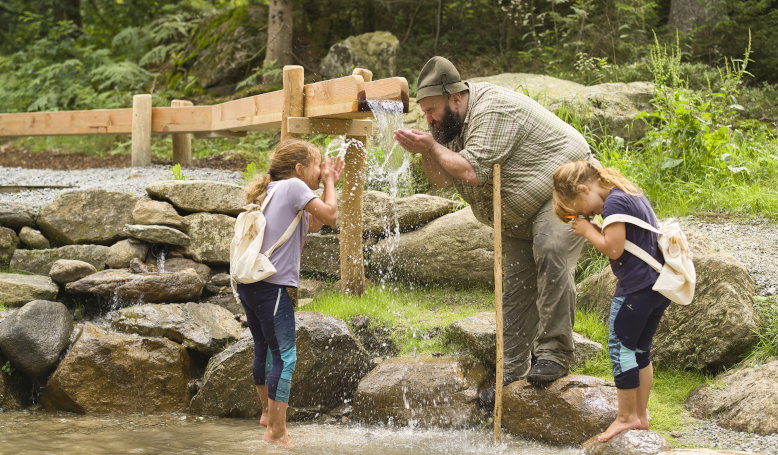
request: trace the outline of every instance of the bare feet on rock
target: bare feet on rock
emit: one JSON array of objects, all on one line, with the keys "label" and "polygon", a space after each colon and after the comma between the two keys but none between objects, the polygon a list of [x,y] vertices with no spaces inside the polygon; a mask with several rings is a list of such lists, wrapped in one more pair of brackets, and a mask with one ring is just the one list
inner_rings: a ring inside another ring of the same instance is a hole
[{"label": "bare feet on rock", "polygon": [[647,417],[642,417],[638,420],[640,420],[641,424],[639,428],[637,429],[648,430],[649,430],[650,425],[649,421]]},{"label": "bare feet on rock", "polygon": [[607,430],[598,436],[598,441],[602,443],[607,441],[624,431],[632,429],[643,429],[643,424],[639,418],[635,415],[625,418],[617,417]]}]

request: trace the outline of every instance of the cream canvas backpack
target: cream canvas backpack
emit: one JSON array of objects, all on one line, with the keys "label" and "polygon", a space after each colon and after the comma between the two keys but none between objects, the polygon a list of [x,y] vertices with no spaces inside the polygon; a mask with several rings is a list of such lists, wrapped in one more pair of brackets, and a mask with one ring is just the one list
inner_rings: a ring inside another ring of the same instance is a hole
[{"label": "cream canvas backpack", "polygon": [[617,222],[629,223],[658,234],[658,246],[665,260],[664,266],[647,252],[631,242],[625,241],[625,250],[647,263],[660,274],[652,289],[660,293],[672,301],[682,305],[690,304],[694,296],[696,280],[696,272],[692,260],[693,256],[688,246],[687,240],[678,223],[675,219],[669,219],[663,225],[657,221],[658,229],[635,217],[624,214],[613,214],[603,220],[603,229],[610,224]]},{"label": "cream canvas backpack", "polygon": [[270,261],[270,257],[274,251],[291,237],[300,221],[304,211],[300,211],[279,240],[268,250],[264,254],[260,251],[264,238],[266,219],[263,212],[279,185],[278,183],[267,195],[261,206],[254,204],[250,204],[244,207],[245,211],[238,216],[235,226],[235,233],[230,245],[230,270],[231,284],[236,301],[240,302],[235,283],[245,284],[260,281],[276,273],[276,269]]}]

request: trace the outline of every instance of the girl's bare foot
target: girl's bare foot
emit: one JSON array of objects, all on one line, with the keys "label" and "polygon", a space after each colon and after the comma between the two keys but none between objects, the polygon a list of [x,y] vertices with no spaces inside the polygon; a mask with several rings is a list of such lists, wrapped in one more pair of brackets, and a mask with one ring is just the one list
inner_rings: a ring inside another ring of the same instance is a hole
[{"label": "girl's bare foot", "polygon": [[640,419],[639,419],[641,423],[640,427],[637,429],[648,430],[649,430],[650,425],[647,417],[640,417]]},{"label": "girl's bare foot", "polygon": [[264,427],[267,427],[268,425],[268,416],[264,413],[263,413],[260,419],[260,425]]},{"label": "girl's bare foot", "polygon": [[268,429],[265,433],[262,440],[268,443],[277,445],[285,447],[296,447],[292,443],[287,433],[282,436],[278,438],[274,437],[270,434],[272,430]]},{"label": "girl's bare foot", "polygon": [[631,429],[641,429],[642,425],[641,420],[635,415],[625,419],[617,417],[607,430],[598,436],[598,441],[602,443],[607,441],[622,432]]}]

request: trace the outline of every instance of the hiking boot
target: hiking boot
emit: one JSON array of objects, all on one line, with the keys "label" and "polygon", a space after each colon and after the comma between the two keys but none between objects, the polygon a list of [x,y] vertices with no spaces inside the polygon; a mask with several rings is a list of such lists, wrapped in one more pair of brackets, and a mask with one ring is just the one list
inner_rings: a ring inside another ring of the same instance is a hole
[{"label": "hiking boot", "polygon": [[532,367],[527,378],[527,381],[532,384],[545,384],[550,383],[569,374],[569,370],[561,365],[553,361],[541,359]]},{"label": "hiking boot", "polygon": [[[488,411],[493,412],[495,404],[496,394],[496,382],[489,388],[481,390],[478,397],[480,406],[484,409]],[[513,375],[504,375],[503,380],[503,387],[504,387],[520,379]]]}]

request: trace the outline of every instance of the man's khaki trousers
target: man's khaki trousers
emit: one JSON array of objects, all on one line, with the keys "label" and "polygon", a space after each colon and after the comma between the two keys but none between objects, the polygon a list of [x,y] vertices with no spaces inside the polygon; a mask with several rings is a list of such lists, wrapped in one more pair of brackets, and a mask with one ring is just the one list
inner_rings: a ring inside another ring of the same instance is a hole
[{"label": "man's khaki trousers", "polygon": [[530,371],[532,353],[538,359],[552,360],[568,369],[574,360],[572,333],[575,316],[576,299],[574,277],[575,268],[583,245],[583,238],[574,235],[570,226],[555,217],[550,199],[532,219],[522,225],[503,231],[502,241],[503,249],[504,290],[503,299],[504,370],[506,375],[513,375],[518,378],[525,378]]}]

